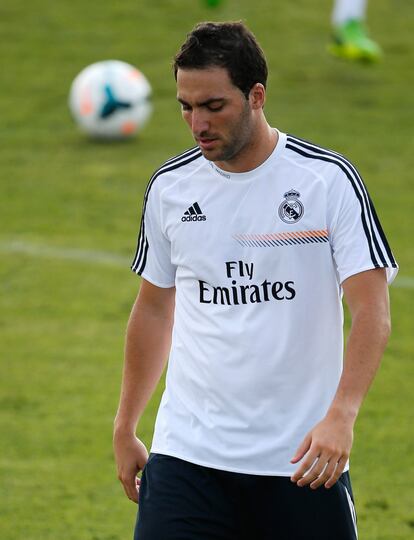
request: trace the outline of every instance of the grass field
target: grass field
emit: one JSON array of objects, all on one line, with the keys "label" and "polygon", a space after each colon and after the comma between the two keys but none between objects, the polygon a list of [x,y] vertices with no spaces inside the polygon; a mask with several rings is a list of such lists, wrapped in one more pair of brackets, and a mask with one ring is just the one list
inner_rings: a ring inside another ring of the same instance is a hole
[{"label": "grass field", "polygon": [[[414,110],[412,100],[414,49],[412,38],[414,4],[401,0],[375,0],[369,12],[370,29],[386,51],[383,63],[373,66],[352,65],[326,55],[331,4],[328,0],[269,1],[225,0],[219,8],[209,10],[201,0],[68,2],[3,0],[0,7],[0,55],[2,62],[0,113],[1,226],[0,233],[0,358],[0,539],[5,540],[118,540],[130,538],[136,509],[124,496],[116,477],[111,448],[112,421],[117,405],[122,364],[124,328],[140,282],[127,268],[134,252],[143,192],[151,172],[169,157],[192,145],[192,140],[180,118],[170,66],[171,57],[195,22],[202,20],[244,19],[256,34],[267,54],[271,73],[266,111],[270,122],[281,129],[345,153],[357,164],[367,183],[402,271],[391,291],[394,330],[383,364],[358,420],[352,466],[361,540],[408,540],[414,536],[413,484],[413,355],[412,304],[414,300],[414,252],[412,248],[414,193],[412,182]],[[155,113],[141,138],[125,143],[109,144],[90,142],[76,130],[67,110],[67,94],[72,79],[85,65],[106,58],[118,58],[140,66],[153,85]],[[140,425],[140,435],[149,445],[160,388]]]}]

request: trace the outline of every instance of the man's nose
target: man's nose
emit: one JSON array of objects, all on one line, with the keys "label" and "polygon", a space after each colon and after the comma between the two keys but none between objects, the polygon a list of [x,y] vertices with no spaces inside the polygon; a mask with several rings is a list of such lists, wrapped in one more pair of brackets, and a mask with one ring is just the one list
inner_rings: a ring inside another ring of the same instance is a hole
[{"label": "man's nose", "polygon": [[202,111],[193,110],[192,114],[191,123],[191,127],[193,134],[198,135],[209,130],[209,123],[207,118],[204,112]]}]

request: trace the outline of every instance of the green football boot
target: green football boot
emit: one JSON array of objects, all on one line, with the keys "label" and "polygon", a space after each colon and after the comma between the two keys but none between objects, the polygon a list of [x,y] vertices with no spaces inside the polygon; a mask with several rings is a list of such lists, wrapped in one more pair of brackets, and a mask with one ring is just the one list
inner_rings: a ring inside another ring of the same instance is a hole
[{"label": "green football boot", "polygon": [[333,38],[333,42],[328,46],[328,50],[335,56],[355,61],[376,62],[381,59],[382,53],[380,46],[376,42],[369,38],[365,29],[362,21],[353,19],[348,21],[342,25],[335,28]]}]

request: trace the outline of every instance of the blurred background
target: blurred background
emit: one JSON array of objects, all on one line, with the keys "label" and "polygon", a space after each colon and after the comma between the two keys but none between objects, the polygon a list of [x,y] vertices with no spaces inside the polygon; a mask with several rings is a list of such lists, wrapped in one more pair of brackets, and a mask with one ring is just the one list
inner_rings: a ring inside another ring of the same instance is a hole
[{"label": "blurred background", "polygon": [[[124,495],[116,476],[111,444],[113,419],[119,396],[125,327],[140,281],[129,269],[135,249],[144,190],[152,172],[168,158],[194,145],[190,134],[182,121],[176,99],[170,60],[195,23],[202,20],[243,20],[253,30],[266,53],[270,70],[266,115],[273,126],[345,154],[357,165],[368,187],[401,270],[391,290],[393,333],[381,369],[359,417],[351,467],[358,514],[361,540],[414,539],[413,484],[413,365],[414,340],[412,310],[414,296],[413,205],[414,47],[413,40],[414,4],[403,0],[376,0],[369,5],[368,21],[371,31],[384,50],[383,62],[372,65],[348,62],[329,56],[331,0],[305,0],[223,0],[213,7],[203,0],[109,1],[2,0],[0,7],[0,188],[0,353],[0,538],[6,540],[116,540],[131,538],[136,508]],[[66,105],[71,82],[86,65],[105,59],[125,60],[141,69],[152,85],[154,113],[145,129],[136,138],[122,142],[94,142],[78,130]],[[161,384],[139,427],[140,436],[150,446],[155,413],[162,388]]]}]

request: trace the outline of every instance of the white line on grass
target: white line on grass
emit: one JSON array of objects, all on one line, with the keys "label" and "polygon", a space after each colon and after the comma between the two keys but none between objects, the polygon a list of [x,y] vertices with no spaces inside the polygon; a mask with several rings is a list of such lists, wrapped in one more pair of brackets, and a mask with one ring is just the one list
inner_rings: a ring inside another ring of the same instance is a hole
[{"label": "white line on grass", "polygon": [[[48,258],[81,262],[107,265],[127,268],[131,265],[132,259],[127,257],[109,252],[72,248],[67,248],[33,244],[21,241],[11,241],[7,242],[0,242],[0,252],[6,254],[17,253],[37,257]],[[398,275],[392,286],[397,288],[414,289],[414,278],[409,276],[402,276]]]},{"label": "white line on grass", "polygon": [[18,253],[35,257],[50,258],[54,259],[67,260],[89,263],[95,263],[120,267],[129,267],[132,261],[132,256],[129,258],[109,252],[71,248],[58,247],[35,244],[19,241],[12,241],[10,242],[0,242],[0,252],[6,254]]}]

